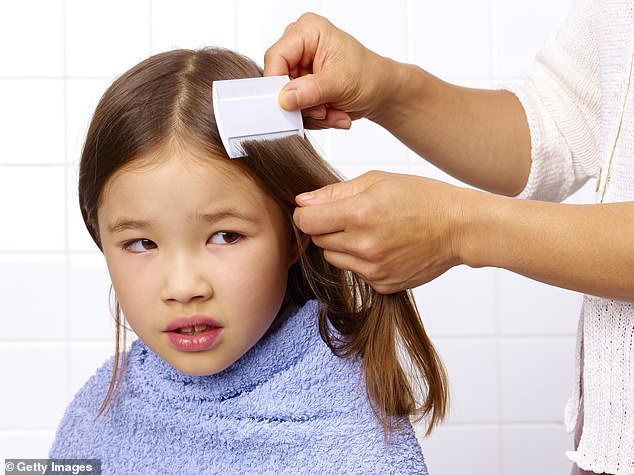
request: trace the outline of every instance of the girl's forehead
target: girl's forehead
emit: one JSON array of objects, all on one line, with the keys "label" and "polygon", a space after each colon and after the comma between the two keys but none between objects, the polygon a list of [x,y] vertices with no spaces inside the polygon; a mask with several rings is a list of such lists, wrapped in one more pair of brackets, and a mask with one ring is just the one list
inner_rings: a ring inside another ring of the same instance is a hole
[{"label": "girl's forehead", "polygon": [[157,193],[167,195],[176,193],[178,198],[186,198],[179,195],[194,195],[200,197],[201,201],[232,198],[237,201],[261,203],[268,194],[263,185],[244,167],[217,153],[203,153],[199,150],[179,147],[159,150],[133,159],[126,167],[120,169],[109,178],[101,193],[99,208],[111,205],[130,205],[132,200],[139,202],[157,198]]},{"label": "girl's forehead", "polygon": [[199,166],[216,169],[221,172],[225,172],[230,175],[240,172],[239,167],[230,159],[218,151],[210,149],[206,151],[199,146],[185,142],[173,140],[148,152],[133,158],[121,171],[124,171],[149,169],[163,165],[171,161],[178,161],[184,164],[189,164],[193,167]]},{"label": "girl's forehead", "polygon": [[247,180],[263,192],[262,186],[245,168],[221,153],[211,150],[203,150],[197,146],[191,146],[184,144],[164,146],[134,158],[118,170],[109,178],[104,187],[104,192],[118,177],[131,173],[142,174],[162,167],[166,165],[180,165],[193,173],[200,173],[207,177],[212,176],[222,179],[234,180],[239,178],[241,182]]},{"label": "girl's forehead", "polygon": [[216,222],[232,216],[236,219],[273,227],[277,229],[287,228],[286,214],[275,200],[267,194],[252,176],[242,167],[228,163],[225,157],[210,157],[205,160],[191,156],[187,151],[181,151],[166,159],[163,155],[162,160],[154,161],[149,157],[141,157],[145,166],[137,166],[117,173],[111,178],[103,191],[98,209],[98,225],[103,233],[122,228],[121,223],[143,223],[146,228],[152,227],[185,231],[198,229],[200,223]]}]

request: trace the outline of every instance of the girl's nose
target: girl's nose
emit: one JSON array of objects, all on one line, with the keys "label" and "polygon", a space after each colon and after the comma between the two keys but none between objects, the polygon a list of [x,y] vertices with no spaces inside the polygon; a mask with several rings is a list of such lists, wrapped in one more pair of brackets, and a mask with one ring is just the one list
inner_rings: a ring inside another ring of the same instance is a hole
[{"label": "girl's nose", "polygon": [[190,259],[180,255],[177,259],[173,259],[166,267],[165,272],[165,279],[161,294],[162,301],[171,302],[186,303],[197,300],[208,300],[213,294],[213,290],[210,282],[200,268],[200,264],[196,262],[198,259]]}]

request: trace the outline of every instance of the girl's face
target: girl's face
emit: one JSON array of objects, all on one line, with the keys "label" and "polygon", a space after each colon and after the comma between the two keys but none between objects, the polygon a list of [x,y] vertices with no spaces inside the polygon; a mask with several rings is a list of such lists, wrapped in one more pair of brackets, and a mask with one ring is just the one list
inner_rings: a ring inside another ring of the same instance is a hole
[{"label": "girl's face", "polygon": [[117,172],[105,185],[98,213],[98,224],[103,250],[117,297],[127,321],[141,340],[176,369],[191,375],[209,375],[227,368],[258,342],[276,317],[284,299],[288,270],[297,258],[297,250],[279,207],[252,179],[222,157],[211,157],[203,161],[186,150],[142,156],[139,163],[148,165]]}]

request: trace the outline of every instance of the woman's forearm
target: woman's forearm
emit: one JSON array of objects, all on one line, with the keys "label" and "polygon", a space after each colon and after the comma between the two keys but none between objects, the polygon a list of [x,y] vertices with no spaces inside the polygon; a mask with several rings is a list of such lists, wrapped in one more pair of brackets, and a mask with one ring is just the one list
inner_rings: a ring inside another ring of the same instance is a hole
[{"label": "woman's forearm", "polygon": [[549,284],[597,296],[625,301],[634,302],[634,202],[580,205],[552,203],[507,198],[469,190],[464,190],[468,195],[463,202],[463,219],[456,232],[461,261],[474,267],[489,266],[504,268]]},{"label": "woman's forearm", "polygon": [[387,129],[414,151],[449,174],[466,183],[485,190],[510,196],[518,194],[525,186],[531,166],[531,149],[529,129],[524,111],[518,99],[509,91],[474,89],[451,85],[415,66],[396,62],[383,57],[385,71],[391,73],[383,84],[380,96],[384,98],[369,118]]}]

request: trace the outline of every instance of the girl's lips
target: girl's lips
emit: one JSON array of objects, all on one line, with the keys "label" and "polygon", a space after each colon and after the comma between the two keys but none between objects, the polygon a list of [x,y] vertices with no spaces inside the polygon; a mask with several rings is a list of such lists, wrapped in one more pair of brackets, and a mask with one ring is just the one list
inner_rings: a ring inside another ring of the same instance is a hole
[{"label": "girl's lips", "polygon": [[207,350],[213,347],[218,340],[223,329],[220,327],[207,327],[207,330],[194,334],[179,333],[175,331],[166,332],[170,342],[174,348],[181,351],[194,352]]},{"label": "girl's lips", "polygon": [[200,326],[206,325],[207,327],[218,328],[222,328],[222,326],[211,318],[206,316],[200,315],[194,315],[192,316],[185,316],[177,318],[169,323],[164,331],[167,332],[173,332],[185,328]]},{"label": "girl's lips", "polygon": [[212,319],[212,318],[200,315],[193,315],[195,316],[180,317],[169,323],[164,331],[173,347],[181,351],[188,351],[193,352],[200,351],[204,351],[212,347],[218,339],[222,331],[222,326]]}]

